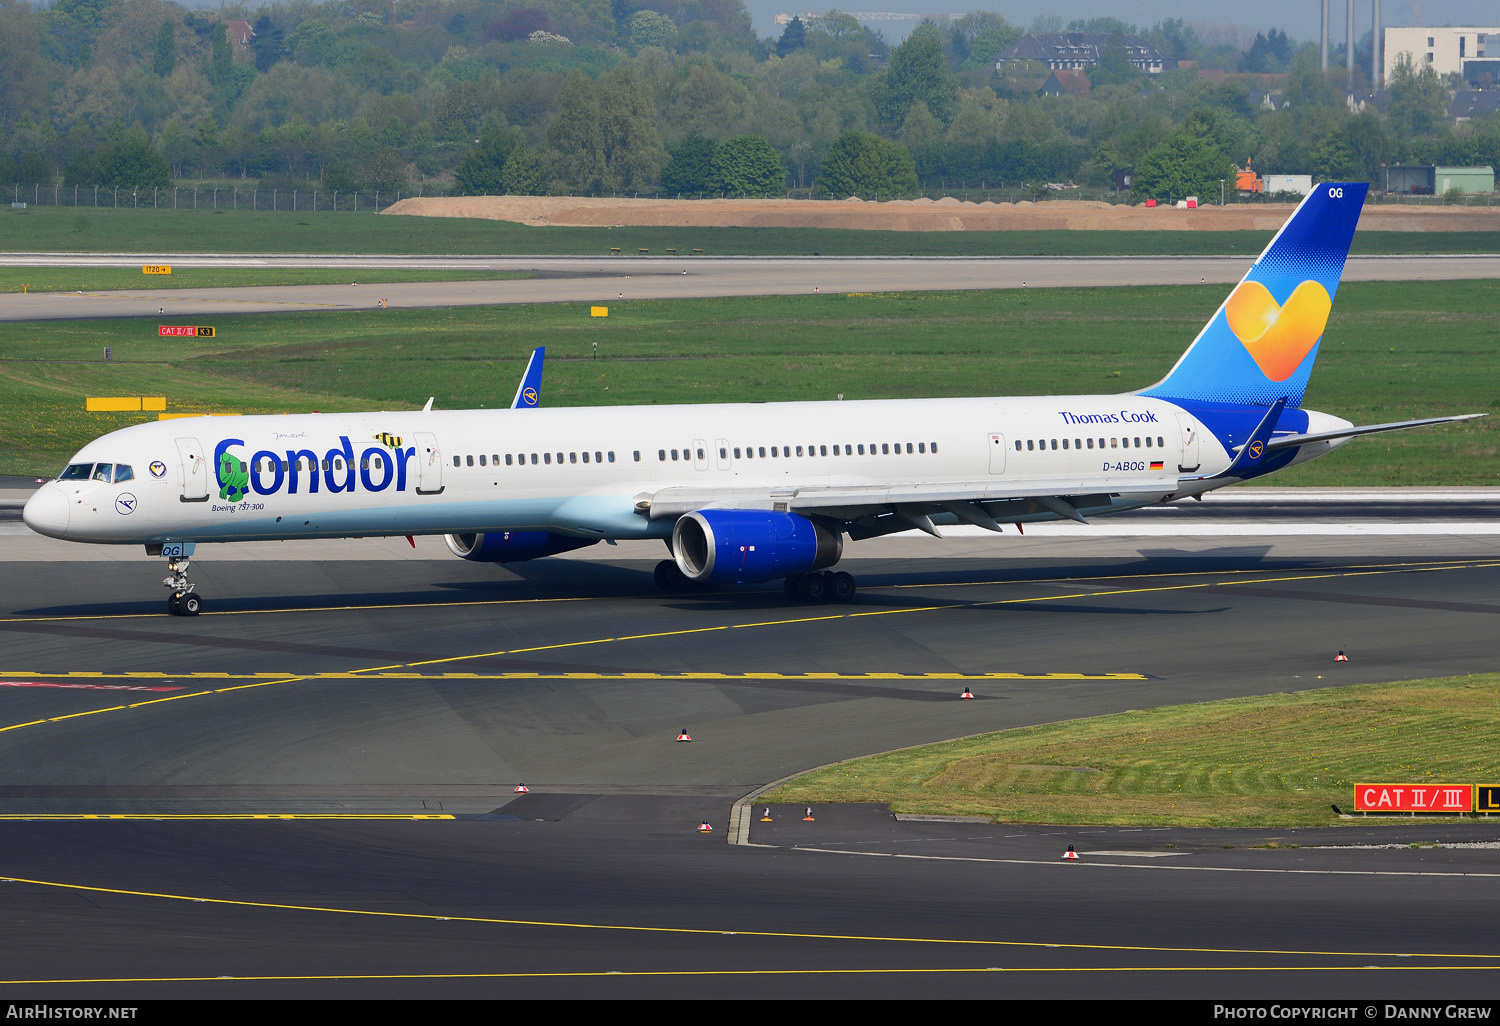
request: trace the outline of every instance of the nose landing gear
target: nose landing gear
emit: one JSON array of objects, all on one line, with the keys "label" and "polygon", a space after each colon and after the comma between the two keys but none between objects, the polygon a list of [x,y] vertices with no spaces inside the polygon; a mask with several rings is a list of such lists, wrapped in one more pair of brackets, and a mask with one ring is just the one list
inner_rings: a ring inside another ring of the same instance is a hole
[{"label": "nose landing gear", "polygon": [[195,586],[188,578],[187,574],[194,543],[169,543],[162,547],[161,554],[167,557],[169,575],[163,579],[163,585],[172,590],[166,604],[171,615],[198,616],[203,606],[202,597],[196,593]]}]

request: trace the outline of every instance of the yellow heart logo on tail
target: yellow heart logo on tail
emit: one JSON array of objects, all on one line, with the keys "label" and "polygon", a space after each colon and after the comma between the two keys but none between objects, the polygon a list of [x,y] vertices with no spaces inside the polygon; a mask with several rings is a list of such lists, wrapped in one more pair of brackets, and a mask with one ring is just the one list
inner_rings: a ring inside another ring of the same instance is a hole
[{"label": "yellow heart logo on tail", "polygon": [[1322,336],[1331,307],[1331,297],[1319,282],[1308,280],[1298,285],[1284,305],[1279,305],[1264,285],[1254,281],[1243,281],[1231,295],[1225,306],[1226,317],[1231,330],[1268,379],[1279,382],[1289,378]]}]

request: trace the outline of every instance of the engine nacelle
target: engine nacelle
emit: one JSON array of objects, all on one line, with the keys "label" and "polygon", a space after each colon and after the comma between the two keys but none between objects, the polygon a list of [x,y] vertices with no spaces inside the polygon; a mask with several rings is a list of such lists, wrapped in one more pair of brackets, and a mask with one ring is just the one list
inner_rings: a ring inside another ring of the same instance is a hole
[{"label": "engine nacelle", "polygon": [[472,534],[445,534],[444,539],[451,552],[466,560],[496,563],[518,562],[556,554],[594,544],[599,540],[560,535],[545,531],[497,531]]},{"label": "engine nacelle", "polygon": [[686,514],[677,520],[672,534],[672,549],[677,565],[688,579],[696,582],[753,583],[823,568],[836,563],[842,554],[843,535],[798,514],[760,510],[721,510],[707,509]]}]

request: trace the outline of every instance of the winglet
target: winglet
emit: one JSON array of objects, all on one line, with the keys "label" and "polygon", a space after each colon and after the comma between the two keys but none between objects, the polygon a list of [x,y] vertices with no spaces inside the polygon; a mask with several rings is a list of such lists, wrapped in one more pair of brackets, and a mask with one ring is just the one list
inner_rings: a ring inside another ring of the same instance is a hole
[{"label": "winglet", "polygon": [[545,347],[537,347],[532,353],[511,405],[511,409],[536,408],[539,404],[545,351]]},{"label": "winglet", "polygon": [[1262,461],[1269,453],[1269,439],[1282,412],[1288,403],[1288,397],[1281,397],[1275,401],[1227,468],[1215,477],[1220,478],[1234,477],[1244,479],[1255,475]]}]

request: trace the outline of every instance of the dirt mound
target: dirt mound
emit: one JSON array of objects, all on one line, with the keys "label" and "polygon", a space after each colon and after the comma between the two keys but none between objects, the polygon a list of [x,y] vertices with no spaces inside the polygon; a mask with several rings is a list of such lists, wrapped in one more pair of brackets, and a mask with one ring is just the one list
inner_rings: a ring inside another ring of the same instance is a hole
[{"label": "dirt mound", "polygon": [[[839,201],[797,200],[670,200],[619,198],[492,196],[405,199],[385,210],[389,214],[505,220],[530,225],[586,226],[801,227],[906,231],[1086,230],[1277,230],[1294,208],[1288,205],[1205,207],[1193,210],[1116,205],[1097,201],[1065,200],[1037,203],[978,203],[953,199],[874,202],[855,199]],[[1359,225],[1364,230],[1425,231],[1500,230],[1500,208],[1385,206],[1366,209]]]}]

